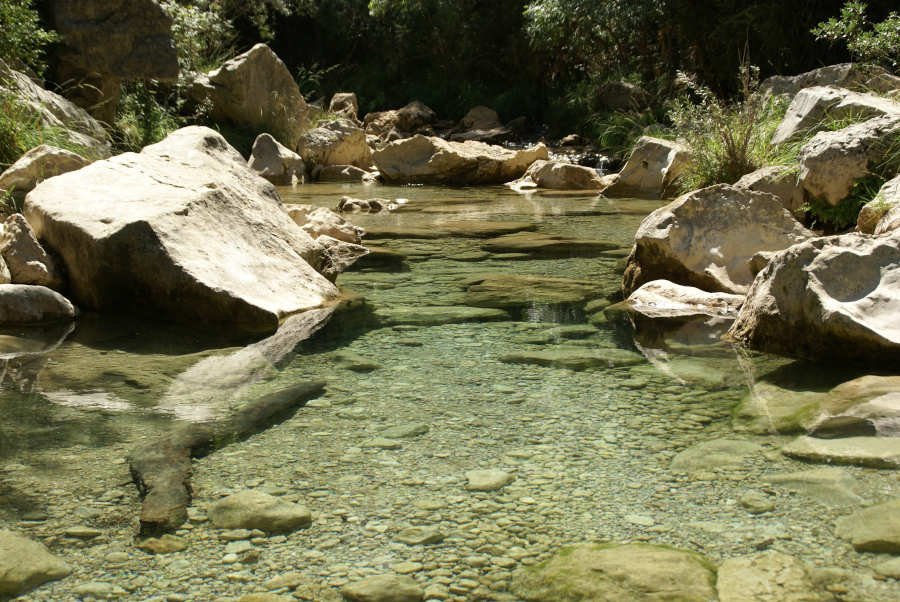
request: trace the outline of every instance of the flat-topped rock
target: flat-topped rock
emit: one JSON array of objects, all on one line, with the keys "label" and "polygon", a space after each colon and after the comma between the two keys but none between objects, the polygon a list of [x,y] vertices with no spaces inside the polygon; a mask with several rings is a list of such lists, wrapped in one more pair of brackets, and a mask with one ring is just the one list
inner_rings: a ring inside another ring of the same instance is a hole
[{"label": "flat-topped rock", "polygon": [[799,559],[776,551],[768,551],[750,556],[728,559],[719,567],[717,575],[718,602],[826,602],[833,599],[829,593],[820,589],[815,585],[808,569]]},{"label": "flat-topped rock", "polygon": [[245,490],[221,499],[210,506],[208,513],[210,519],[215,526],[222,529],[257,529],[272,533],[287,533],[310,526],[312,519],[310,511],[304,507],[255,490]]},{"label": "flat-topped rock", "polygon": [[518,191],[523,191],[537,189],[586,190],[599,190],[604,186],[603,182],[597,171],[588,167],[557,161],[538,160],[534,162],[520,179],[506,183],[511,189]]},{"label": "flat-topped rock", "polygon": [[412,577],[389,574],[370,577],[344,586],[340,592],[344,599],[350,602],[421,602],[425,597],[425,592]]},{"label": "flat-topped rock", "polygon": [[8,530],[0,530],[0,596],[18,596],[46,582],[64,578],[72,571],[66,562],[50,553],[44,545]]},{"label": "flat-topped rock", "polygon": [[857,481],[846,470],[835,467],[828,467],[802,471],[769,475],[765,478],[773,485],[790,491],[816,501],[826,506],[845,507],[862,503],[863,499],[856,493]]},{"label": "flat-topped rock", "polygon": [[530,256],[540,258],[581,257],[594,257],[619,248],[619,245],[607,241],[571,238],[539,232],[517,232],[486,241],[481,247],[485,251],[498,254],[513,253],[524,253]]},{"label": "flat-topped rock", "polygon": [[838,519],[836,525],[836,535],[849,541],[857,551],[879,553],[900,554],[900,499],[895,499],[866,508],[848,516]]},{"label": "flat-topped rock", "polygon": [[782,452],[788,456],[813,462],[863,466],[868,467],[893,469],[900,468],[900,438],[886,437],[852,437],[836,439],[820,439],[806,436],[802,436],[782,448]]},{"label": "flat-topped rock", "polygon": [[511,319],[510,314],[501,309],[463,306],[425,306],[411,307],[401,306],[399,307],[379,307],[376,311],[376,316],[387,325],[433,326],[446,324],[493,321],[502,321]]},{"label": "flat-topped rock", "polygon": [[613,368],[637,365],[645,362],[644,357],[637,353],[623,349],[609,348],[594,348],[558,346],[549,349],[537,351],[525,351],[503,355],[499,360],[503,362],[511,364],[528,364],[547,367],[562,368],[576,371],[580,371],[595,368]]},{"label": "flat-topped rock", "polygon": [[28,151],[14,163],[0,174],[0,189],[13,194],[23,195],[30,191],[40,182],[49,178],[82,168],[91,162],[74,152],[47,145],[40,145]]},{"label": "flat-topped rock", "polygon": [[312,267],[321,262],[322,248],[285,213],[274,186],[249,170],[243,158],[215,131],[201,127],[187,127],[173,133],[162,142],[147,147],[139,154],[127,153],[45,181],[27,195],[24,212],[39,239],[62,258],[68,274],[72,298],[82,307],[99,310],[118,310],[125,307],[192,324],[227,323],[249,331],[273,332],[282,318],[294,313],[325,305],[338,297],[338,289]]},{"label": "flat-topped rock", "polygon": [[548,158],[548,151],[542,144],[532,148],[518,151],[473,141],[463,142],[449,142],[440,138],[417,135],[411,138],[393,142],[373,153],[373,160],[385,182],[390,183],[465,185],[501,184],[519,178],[535,160]]},{"label": "flat-topped rock", "polygon": [[498,273],[477,275],[465,280],[466,293],[464,297],[464,303],[470,306],[509,309],[535,305],[560,306],[581,306],[586,302],[604,295],[604,289],[592,281],[563,278]]},{"label": "flat-topped rock", "polygon": [[486,492],[499,490],[509,484],[514,480],[514,476],[507,472],[500,470],[490,469],[484,470],[476,470],[470,471],[465,474],[467,480],[466,489],[470,491],[481,491]]},{"label": "flat-topped rock", "polygon": [[699,443],[680,452],[674,457],[671,463],[672,470],[689,472],[706,471],[718,468],[734,468],[742,466],[750,458],[759,454],[763,449],[757,444],[746,440],[722,438]]},{"label": "flat-topped rock", "polygon": [[425,227],[397,225],[371,225],[366,228],[366,236],[368,240],[389,239],[436,239],[457,237],[462,238],[486,238],[534,230],[537,226],[530,222],[483,220],[446,220],[436,222],[433,226]]},{"label": "flat-topped rock", "polygon": [[735,317],[744,300],[743,296],[727,293],[710,293],[694,287],[680,285],[664,280],[654,280],[643,285],[631,294],[627,300],[609,308],[609,311],[627,311],[652,319],[681,318],[697,316]]},{"label": "flat-topped rock", "polygon": [[541,564],[518,571],[514,576],[511,590],[519,597],[529,602],[641,602],[651,600],[677,600],[681,602],[708,602],[716,598],[714,565],[698,553],[664,546],[635,543],[631,544],[583,544],[559,550],[554,556]]}]

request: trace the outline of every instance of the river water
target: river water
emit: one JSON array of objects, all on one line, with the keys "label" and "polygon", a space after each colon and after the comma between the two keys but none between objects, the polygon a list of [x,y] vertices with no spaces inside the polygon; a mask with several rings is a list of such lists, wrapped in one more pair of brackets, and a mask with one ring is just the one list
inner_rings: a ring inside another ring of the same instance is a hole
[{"label": "river water", "polygon": [[[339,599],[336,588],[366,576],[391,572],[410,574],[437,600],[516,599],[508,590],[513,572],[541,561],[562,545],[587,541],[649,541],[699,551],[715,562],[770,549],[792,555],[811,566],[860,581],[850,589],[875,599],[900,599],[896,581],[872,581],[870,567],[885,557],[857,553],[834,533],[834,519],[864,504],[886,499],[900,490],[894,472],[854,467],[839,468],[822,491],[773,484],[773,476],[819,468],[783,457],[778,450],[790,437],[735,432],[731,414],[759,383],[772,381],[798,389],[822,390],[857,375],[734,348],[718,339],[723,325],[694,323],[661,333],[606,320],[601,310],[618,293],[623,262],[641,218],[662,203],[574,194],[519,194],[500,188],[451,189],[323,184],[281,189],[284,202],[334,207],[341,195],[401,199],[397,212],[348,217],[371,232],[379,256],[337,280],[343,291],[365,297],[288,355],[267,356],[225,332],[202,333],[145,321],[83,315],[76,327],[6,332],[0,338],[4,369],[0,402],[0,524],[42,541],[73,566],[73,575],[22,597],[26,600],[74,600],[91,593],[135,600],[225,600],[263,590],[309,599]],[[124,460],[130,449],[169,431],[180,420],[203,420],[258,395],[317,378],[327,382],[327,391],[285,422],[195,462],[191,521],[179,533],[188,549],[153,557],[133,546],[141,504]],[[284,536],[258,537],[236,546],[206,521],[205,508],[224,495],[250,487],[304,504],[314,513],[313,527]],[[573,256],[543,256],[491,246],[484,223],[499,233],[522,229],[609,245],[585,245]],[[468,491],[466,472],[483,469],[503,471],[514,480],[495,492]],[[671,465],[678,453],[709,440],[721,445],[726,459],[701,453],[689,470]],[[404,543],[413,526],[435,543]],[[72,528],[87,526],[96,534],[72,538]]]}]

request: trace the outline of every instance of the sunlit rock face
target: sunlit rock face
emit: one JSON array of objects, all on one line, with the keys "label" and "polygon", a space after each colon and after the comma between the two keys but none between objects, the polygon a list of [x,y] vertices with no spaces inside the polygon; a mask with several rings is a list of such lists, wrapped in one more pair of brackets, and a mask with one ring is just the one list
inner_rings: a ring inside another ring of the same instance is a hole
[{"label": "sunlit rock face", "polygon": [[242,157],[219,134],[207,128],[189,126],[137,154],[128,153],[46,181],[29,194],[25,202],[25,214],[40,239],[63,259],[69,276],[72,297],[80,307],[101,310],[140,310],[185,323],[229,323],[242,330],[271,333],[286,315],[324,305],[338,296],[338,290],[310,265],[318,262],[323,249],[284,212],[274,186],[248,169]]},{"label": "sunlit rock face", "polygon": [[900,231],[878,237],[852,234],[814,239],[794,246],[776,255],[765,269],[759,273],[748,293],[747,299],[730,333],[733,337],[759,349],[809,358],[846,358],[895,367],[900,359],[900,324],[897,319],[900,308]]}]

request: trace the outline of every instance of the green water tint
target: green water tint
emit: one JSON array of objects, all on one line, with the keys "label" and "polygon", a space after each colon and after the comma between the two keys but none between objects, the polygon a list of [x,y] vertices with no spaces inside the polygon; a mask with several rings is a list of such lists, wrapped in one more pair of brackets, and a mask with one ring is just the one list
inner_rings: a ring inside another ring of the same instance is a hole
[{"label": "green water tint", "polygon": [[[280,190],[284,201],[334,208],[342,195],[408,200],[395,213],[346,215],[354,224],[382,233],[371,244],[391,252],[391,262],[369,262],[337,279],[342,289],[365,297],[365,306],[339,313],[320,333],[278,361],[259,360],[258,343],[194,333],[170,326],[87,315],[62,344],[59,333],[32,334],[26,346],[33,353],[24,369],[9,359],[0,399],[0,529],[36,511],[47,516],[37,529],[43,534],[80,522],[105,525],[113,540],[129,546],[140,504],[121,459],[134,444],[168,432],[178,418],[203,419],[257,396],[308,380],[327,380],[327,392],[285,423],[194,463],[195,506],[200,510],[218,495],[248,487],[285,494],[321,513],[310,531],[293,534],[286,543],[308,551],[301,564],[332,585],[409,560],[465,573],[461,554],[501,555],[534,548],[533,561],[544,559],[559,546],[587,540],[645,540],[695,549],[717,560],[774,546],[812,563],[859,566],[860,558],[823,527],[821,509],[800,496],[778,496],[779,510],[760,519],[736,502],[749,491],[767,490],[766,474],[809,468],[776,453],[788,437],[734,434],[731,414],[755,382],[767,380],[799,390],[824,390],[854,375],[735,348],[719,339],[726,325],[696,321],[662,329],[608,320],[601,310],[618,295],[623,261],[640,220],[661,202],[600,199],[592,195],[513,193],[501,188],[453,189],[320,184]],[[220,552],[205,536],[191,544],[191,536],[213,528],[201,525],[188,534],[190,559],[200,578],[159,565],[160,574],[217,596],[254,592],[246,586],[295,569],[275,548],[267,549],[267,568],[242,580],[221,577]],[[760,450],[737,465],[684,475],[668,466],[677,453],[701,441],[733,437],[752,440]],[[510,230],[595,242],[569,257],[560,252],[489,252],[492,233]],[[497,466],[513,472],[517,479],[498,493],[465,493],[463,473]],[[403,547],[392,538],[401,527],[435,524],[450,533],[440,545]],[[897,488],[896,479],[868,469],[850,468],[862,500]],[[116,583],[125,569],[105,569],[100,561],[84,573]],[[67,516],[72,504],[98,505],[85,519]],[[39,601],[68,590],[63,582],[38,591]],[[386,437],[399,429],[418,433],[408,438]],[[194,400],[212,413],[192,414]],[[152,578],[140,595],[157,594]],[[184,384],[202,383],[187,396]]]}]

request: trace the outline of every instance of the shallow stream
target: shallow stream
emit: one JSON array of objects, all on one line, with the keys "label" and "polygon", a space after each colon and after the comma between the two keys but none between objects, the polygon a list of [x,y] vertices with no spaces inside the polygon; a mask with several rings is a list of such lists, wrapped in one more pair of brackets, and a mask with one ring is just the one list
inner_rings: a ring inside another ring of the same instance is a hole
[{"label": "shallow stream", "polygon": [[[339,600],[338,587],[366,576],[391,572],[408,574],[425,586],[430,600],[514,600],[509,583],[515,570],[538,563],[563,545],[586,541],[648,541],[696,550],[717,561],[770,549],[792,555],[813,566],[858,576],[844,599],[900,599],[898,581],[873,580],[870,567],[889,557],[859,553],[834,534],[834,520],[853,509],[898,495],[900,483],[893,471],[842,467],[846,496],[775,485],[773,475],[820,468],[785,458],[778,449],[791,438],[734,432],[731,413],[759,381],[819,391],[857,375],[743,350],[717,340],[717,325],[690,323],[670,332],[636,332],[623,323],[606,321],[600,310],[618,291],[625,256],[641,218],[661,203],[566,194],[521,195],[500,188],[450,189],[322,184],[281,190],[284,201],[334,208],[342,195],[406,200],[395,213],[348,217],[373,233],[378,256],[337,280],[342,289],[365,297],[288,356],[270,357],[223,333],[202,334],[144,321],[83,316],[73,331],[10,332],[0,337],[3,377],[0,395],[0,528],[12,528],[43,542],[73,566],[73,575],[23,596],[23,600],[60,601],[100,595],[137,600],[225,600],[268,590],[302,599]],[[194,462],[192,519],[179,533],[188,549],[173,554],[149,555],[133,546],[141,503],[124,459],[131,448],[170,430],[176,421],[208,418],[247,399],[306,380],[326,380],[327,391],[285,422]],[[312,509],[312,527],[284,536],[245,535],[245,545],[228,541],[206,521],[205,508],[219,497],[249,487],[282,496]],[[486,242],[491,234],[534,227],[539,233],[610,243],[570,257],[545,257],[497,250]],[[700,454],[689,471],[671,467],[674,456],[700,442],[729,439],[725,461]],[[466,474],[479,468],[505,471],[515,479],[497,492],[468,491]],[[574,303],[566,286],[561,301],[548,303],[548,291],[561,283],[544,279],[576,279],[584,298]],[[436,542],[406,544],[397,538],[411,526]],[[98,531],[90,537],[76,536],[79,526]],[[497,232],[478,232],[489,220]]]}]

